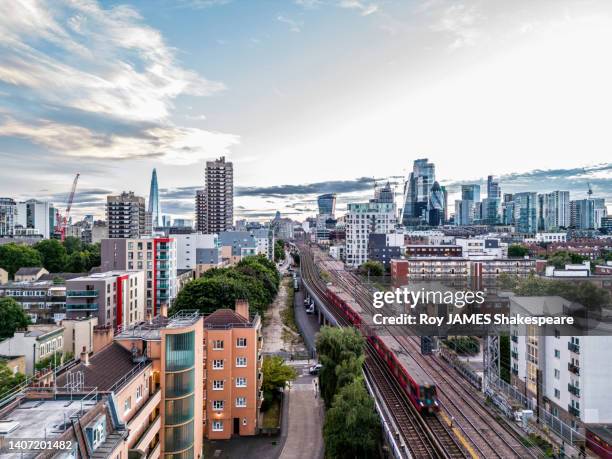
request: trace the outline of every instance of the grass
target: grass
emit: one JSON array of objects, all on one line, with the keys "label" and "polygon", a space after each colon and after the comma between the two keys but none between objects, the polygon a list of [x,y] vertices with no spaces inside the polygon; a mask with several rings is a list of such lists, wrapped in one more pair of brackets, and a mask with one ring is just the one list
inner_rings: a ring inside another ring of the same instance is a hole
[{"label": "grass", "polygon": [[270,404],[269,408],[263,413],[263,419],[262,424],[264,429],[271,428],[276,428],[279,426],[280,416],[280,400],[275,397]]},{"label": "grass", "polygon": [[286,326],[296,333],[300,333],[299,332],[297,325],[295,321],[294,308],[294,290],[291,282],[286,282],[286,287],[287,295],[285,304],[285,308],[281,312],[281,317],[284,325]]},{"label": "grass", "polygon": [[551,444],[539,435],[532,433],[530,433],[527,438],[523,437],[521,439],[522,443],[526,446],[530,447],[535,446],[542,450],[546,457],[553,457],[553,448]]}]

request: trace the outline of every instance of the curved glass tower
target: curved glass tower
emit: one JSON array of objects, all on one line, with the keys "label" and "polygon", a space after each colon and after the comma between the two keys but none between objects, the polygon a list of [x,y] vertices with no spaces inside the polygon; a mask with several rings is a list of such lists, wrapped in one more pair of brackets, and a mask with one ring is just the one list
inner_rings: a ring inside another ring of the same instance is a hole
[{"label": "curved glass tower", "polygon": [[161,210],[159,198],[159,193],[157,177],[156,169],[154,167],[152,174],[148,207],[148,211],[151,215],[152,223],[153,228],[162,226],[161,221]]}]

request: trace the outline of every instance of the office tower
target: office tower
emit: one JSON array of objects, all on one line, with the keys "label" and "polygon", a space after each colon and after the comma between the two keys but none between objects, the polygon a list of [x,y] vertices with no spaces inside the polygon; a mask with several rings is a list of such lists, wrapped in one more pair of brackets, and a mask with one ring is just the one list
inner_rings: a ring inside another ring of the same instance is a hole
[{"label": "office tower", "polygon": [[152,228],[156,228],[161,226],[161,210],[159,196],[158,182],[156,169],[154,167],[152,174],[150,186],[150,190],[148,207],[148,211],[151,215],[151,220]]},{"label": "office tower", "polygon": [[32,199],[22,202],[17,203],[17,213],[15,223],[25,228],[37,230],[37,231],[43,238],[47,239],[51,237],[53,230],[50,217],[52,206],[49,202],[43,202]]},{"label": "office tower", "polygon": [[471,201],[475,203],[480,202],[480,185],[474,184],[470,184],[466,185],[462,185],[461,192],[462,200],[467,200]]},{"label": "office tower", "polygon": [[444,193],[437,180],[433,185],[431,190],[430,197],[428,212],[428,222],[430,226],[439,226],[443,222],[444,214],[444,202],[445,198]]},{"label": "office tower", "polygon": [[325,194],[318,196],[317,201],[318,203],[319,215],[327,215],[333,218],[335,214],[336,198],[337,195],[334,192],[329,194]]},{"label": "office tower", "polygon": [[219,159],[214,161],[207,161],[205,174],[206,188],[206,207],[207,213],[205,233],[212,234],[216,234],[232,229],[233,221],[233,166],[231,162],[226,162],[225,157]]},{"label": "office tower", "polygon": [[476,184],[469,184],[467,185],[462,185],[461,190],[461,200],[456,200],[455,205],[455,225],[469,225],[473,224],[478,220],[480,220],[480,186]]},{"label": "office tower", "polygon": [[196,190],[195,203],[195,209],[196,231],[202,233],[207,233],[207,217],[206,194],[206,189]]},{"label": "office tower", "polygon": [[554,191],[539,196],[539,228],[544,231],[553,231],[562,228],[566,228],[570,226],[570,208],[569,191]]},{"label": "office tower", "polygon": [[594,228],[598,230],[601,226],[602,219],[607,216],[607,209],[605,203],[605,198],[593,198],[594,204]]},{"label": "office tower", "polygon": [[177,294],[177,259],[176,240],[172,238],[155,237],[142,239],[138,238],[132,239],[104,239],[101,243],[101,270],[106,271],[145,271],[145,294],[147,314],[151,317],[159,315],[165,307],[170,307]]},{"label": "office tower", "polygon": [[499,185],[499,182],[497,182],[493,180],[493,176],[489,175],[487,179],[487,197],[490,198],[497,198],[501,200],[501,189]]},{"label": "office tower", "polygon": [[145,233],[145,199],[135,195],[132,191],[124,192],[120,195],[111,196],[107,196],[107,212],[108,230],[109,238],[135,238],[139,237]]},{"label": "office tower", "polygon": [[426,159],[419,159],[414,161],[413,170],[409,175],[404,185],[404,206],[402,216],[402,224],[405,226],[416,226],[426,223],[426,214],[429,203],[431,189],[435,181],[435,166]]},{"label": "office tower", "polygon": [[16,204],[14,200],[10,198],[0,198],[0,237],[14,236],[16,209]]},{"label": "office tower", "polygon": [[366,203],[349,203],[346,218],[346,263],[350,266],[356,267],[368,260],[368,247],[369,235],[372,233],[381,233],[385,234],[393,232],[397,221],[395,204],[391,203],[383,203],[370,201]]},{"label": "office tower", "polygon": [[595,201],[592,199],[582,199],[580,200],[574,200],[570,202],[570,227],[577,229],[595,229]]},{"label": "office tower", "polygon": [[448,215],[448,192],[445,186],[441,186],[441,188],[443,195],[443,211],[442,224],[446,224],[448,221],[449,216]]},{"label": "office tower", "polygon": [[374,200],[377,202],[390,203],[394,203],[394,192],[389,182],[388,182],[382,187],[376,188],[375,192],[375,196]]},{"label": "office tower", "polygon": [[501,214],[502,206],[501,189],[498,182],[494,181],[492,176],[488,176],[487,181],[487,198],[482,200],[481,209],[481,222],[484,224],[494,225],[501,222]]},{"label": "office tower", "polygon": [[537,231],[537,225],[538,203],[537,193],[533,192],[524,192],[514,194],[514,216],[516,231],[522,234],[535,234]]}]

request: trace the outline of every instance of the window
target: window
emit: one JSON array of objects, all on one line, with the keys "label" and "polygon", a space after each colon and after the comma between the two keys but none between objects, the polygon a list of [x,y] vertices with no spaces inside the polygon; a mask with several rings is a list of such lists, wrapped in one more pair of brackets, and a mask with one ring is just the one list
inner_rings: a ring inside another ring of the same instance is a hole
[{"label": "window", "polygon": [[223,431],[223,421],[219,420],[214,420],[212,426],[212,430],[215,431],[220,432],[218,431]]},{"label": "window", "polygon": [[240,377],[236,378],[236,387],[247,387],[247,379],[244,377]]},{"label": "window", "polygon": [[136,401],[139,401],[142,397],[143,389],[142,385],[139,385],[136,390]]},{"label": "window", "polygon": [[212,405],[213,403],[213,410],[218,411],[219,411],[223,410],[224,406],[224,401],[222,400],[213,400]]},{"label": "window", "polygon": [[213,369],[223,369],[224,367],[224,361],[222,360],[213,360]]},{"label": "window", "polygon": [[237,397],[236,400],[236,407],[245,407],[247,406],[246,402],[246,398],[244,397]]},{"label": "window", "polygon": [[131,409],[131,397],[127,397],[124,402],[124,414],[129,412]]},{"label": "window", "polygon": [[243,348],[244,348],[247,346],[247,342],[246,338],[237,338],[236,347]]},{"label": "window", "polygon": [[556,389],[554,389],[554,394],[555,398],[560,399],[560,393],[559,389],[554,388]]},{"label": "window", "polygon": [[224,381],[222,380],[213,380],[213,390],[223,390],[224,388]]},{"label": "window", "polygon": [[560,352],[557,348],[556,350],[555,348],[554,353],[555,358],[560,358]]},{"label": "window", "polygon": [[247,365],[247,358],[245,357],[237,357],[236,360],[236,366],[239,367],[246,367]]},{"label": "window", "polygon": [[224,348],[224,344],[223,340],[213,340],[213,349],[216,350],[223,350]]},{"label": "window", "polygon": [[556,379],[560,379],[560,371],[559,369],[555,369],[554,372],[554,378]]}]

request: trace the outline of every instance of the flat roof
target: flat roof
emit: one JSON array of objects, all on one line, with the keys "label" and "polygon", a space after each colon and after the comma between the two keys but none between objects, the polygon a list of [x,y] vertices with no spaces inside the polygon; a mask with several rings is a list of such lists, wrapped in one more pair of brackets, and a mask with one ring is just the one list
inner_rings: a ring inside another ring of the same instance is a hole
[{"label": "flat roof", "polygon": [[117,339],[132,339],[161,340],[161,330],[165,329],[180,328],[189,326],[197,322],[201,317],[198,310],[190,311],[186,310],[177,312],[177,313],[169,318],[162,316],[158,316],[150,321],[139,323],[122,329],[115,337]]}]

